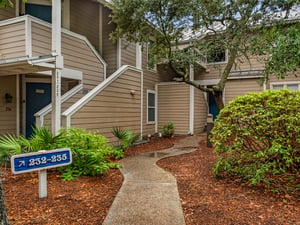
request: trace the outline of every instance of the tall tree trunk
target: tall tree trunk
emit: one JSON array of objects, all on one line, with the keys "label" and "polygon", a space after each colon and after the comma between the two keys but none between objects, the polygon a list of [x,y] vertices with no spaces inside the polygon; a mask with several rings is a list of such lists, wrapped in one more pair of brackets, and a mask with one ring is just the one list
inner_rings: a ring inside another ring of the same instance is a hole
[{"label": "tall tree trunk", "polygon": [[224,104],[223,99],[222,91],[215,91],[213,94],[217,105],[220,111],[221,110],[224,108]]},{"label": "tall tree trunk", "polygon": [[0,211],[1,209],[0,214],[0,225],[10,225],[9,220],[8,222],[7,211],[5,205],[4,193],[3,191],[2,182],[0,178]]}]

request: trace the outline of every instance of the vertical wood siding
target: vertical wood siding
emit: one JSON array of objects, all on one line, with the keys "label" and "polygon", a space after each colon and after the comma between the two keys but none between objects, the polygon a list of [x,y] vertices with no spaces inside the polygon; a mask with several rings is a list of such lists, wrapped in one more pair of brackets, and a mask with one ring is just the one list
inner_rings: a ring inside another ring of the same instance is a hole
[{"label": "vertical wood siding", "polygon": [[[0,77],[0,135],[6,134],[7,133],[16,134],[16,103],[17,99],[16,92],[16,77],[14,76],[6,76],[4,77]],[[6,103],[4,97],[6,93],[8,93],[13,96],[12,103]]]},{"label": "vertical wood siding", "polygon": [[[76,70],[83,71],[83,83],[84,87],[90,90],[103,81],[104,77],[104,66],[102,63],[95,55],[88,45],[82,40],[72,36],[66,33],[62,33],[62,54],[64,58],[64,67]],[[50,28],[33,22],[32,25],[32,40],[33,56],[48,55],[51,51],[51,33]]]},{"label": "vertical wood siding", "polygon": [[252,92],[256,92],[263,91],[263,87],[259,85],[259,79],[239,79],[235,80],[228,80],[225,87],[225,104],[234,99],[235,97],[244,95],[247,93]]},{"label": "vertical wood siding", "polygon": [[178,134],[187,134],[189,130],[189,106],[190,92],[189,85],[185,84],[176,84],[172,85],[158,85],[158,127],[171,120],[176,126],[175,133]]},{"label": "vertical wood siding", "polygon": [[19,57],[23,57],[26,55],[25,48],[25,25],[24,21],[22,22],[16,23],[8,25],[2,26],[0,26],[0,60],[2,59],[6,59]]},{"label": "vertical wood siding", "polygon": [[[141,125],[141,73],[132,70],[128,70],[119,77],[90,101],[82,108],[71,117],[71,126],[74,127],[84,128],[88,130],[96,130],[111,140],[109,142],[115,142],[116,140],[111,133],[113,126],[119,126],[133,130],[136,133],[140,133]],[[136,90],[135,95],[130,94],[130,90]]]},{"label": "vertical wood siding", "polygon": [[194,134],[202,133],[206,124],[207,120],[208,109],[205,97],[204,98],[204,93],[198,89],[194,88],[195,89],[194,94]]},{"label": "vertical wood siding", "polygon": [[74,32],[82,35],[87,37],[87,38],[98,51],[99,51],[99,4],[95,2],[88,0],[83,1],[81,0],[71,0],[70,9],[70,30]]},{"label": "vertical wood siding", "polygon": [[116,25],[112,23],[110,23],[111,20],[109,16],[110,12],[106,7],[103,7],[102,27],[103,31],[102,36],[102,43],[103,47],[102,56],[107,63],[108,64],[107,69],[107,77],[117,70],[117,44],[110,40],[109,37],[110,33],[115,29]]}]

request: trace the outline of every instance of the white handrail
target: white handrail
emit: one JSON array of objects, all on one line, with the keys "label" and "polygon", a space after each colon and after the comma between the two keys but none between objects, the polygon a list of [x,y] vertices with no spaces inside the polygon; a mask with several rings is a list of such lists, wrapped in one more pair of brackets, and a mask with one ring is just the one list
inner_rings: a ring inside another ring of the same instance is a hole
[{"label": "white handrail", "polygon": [[[36,124],[38,127],[42,127],[44,124],[44,117],[49,113],[52,111],[52,104],[49,104],[43,108],[39,111],[34,114],[34,115],[36,118]],[[61,103],[63,103],[70,99],[72,97],[76,94],[83,89],[83,85],[81,84],[79,84],[64,94],[61,98]]]},{"label": "white handrail", "polygon": [[128,65],[123,65],[108,78],[101,83],[80,99],[70,107],[62,113],[63,121],[65,121],[65,125],[66,127],[70,127],[70,120],[71,116],[75,113],[91,100],[98,94],[108,86],[121,75],[128,70],[133,70],[142,73],[142,70],[139,69],[135,67]]}]

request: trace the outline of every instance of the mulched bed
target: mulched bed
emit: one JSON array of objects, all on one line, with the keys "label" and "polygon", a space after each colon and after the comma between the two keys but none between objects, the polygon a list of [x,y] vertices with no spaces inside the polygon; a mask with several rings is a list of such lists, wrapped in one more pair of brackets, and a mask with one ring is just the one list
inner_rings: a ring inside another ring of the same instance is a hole
[{"label": "mulched bed", "polygon": [[[219,180],[214,177],[211,170],[216,158],[211,149],[206,147],[206,143],[202,140],[199,150],[192,153],[175,157],[164,159],[158,162],[158,165],[169,171],[177,178],[180,195],[187,225],[202,224],[293,224],[300,225],[300,202],[295,199],[286,198],[283,201],[282,196],[272,195],[261,187],[242,186],[230,180]],[[107,174],[95,177],[81,177],[73,181],[62,181],[55,170],[49,170],[48,175],[48,197],[44,199],[38,199],[38,180],[36,172],[17,175],[12,175],[8,169],[2,177],[8,214],[11,224],[47,224],[51,225],[62,224],[92,224],[101,224],[122,184],[123,178],[119,170],[112,170]],[[126,151],[126,157],[139,153],[163,149],[171,147],[173,143],[184,137],[179,137],[168,139],[164,138],[152,137],[149,143],[133,147]]]},{"label": "mulched bed", "polygon": [[[48,197],[43,199],[38,199],[38,177],[37,172],[26,173],[17,175],[11,174],[10,169],[1,168],[4,173],[2,179],[7,210],[10,223],[19,225],[30,224],[46,225],[65,224],[81,224],[101,224],[103,221],[109,209],[123,182],[123,178],[119,170],[112,170],[107,174],[94,177],[81,177],[71,181],[62,181],[58,173],[54,170],[48,170]],[[174,142],[182,137],[177,137],[169,139],[165,138],[152,137],[149,143],[132,147],[125,152],[127,157],[138,153],[164,149],[172,147]]]},{"label": "mulched bed", "polygon": [[216,225],[221,224],[264,224],[268,225],[289,224],[300,224],[300,204],[299,200],[290,198],[292,196],[277,195],[267,192],[261,187],[251,187],[246,185],[242,186],[236,182],[224,179],[216,179],[212,172],[212,168],[216,160],[216,155],[212,153],[213,149],[206,147],[206,141],[201,141],[199,150],[189,154],[179,156],[161,160],[158,163],[159,166],[172,173],[177,179],[179,191],[186,220],[187,225],[206,224],[212,224]]}]

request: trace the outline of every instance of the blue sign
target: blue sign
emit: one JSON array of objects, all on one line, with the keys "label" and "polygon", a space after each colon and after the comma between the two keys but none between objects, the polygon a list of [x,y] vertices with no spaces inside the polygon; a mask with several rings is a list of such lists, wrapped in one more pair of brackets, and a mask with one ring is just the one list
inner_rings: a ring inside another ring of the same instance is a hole
[{"label": "blue sign", "polygon": [[14,174],[22,173],[40,170],[58,167],[68,165],[72,163],[72,154],[70,149],[57,149],[53,150],[45,150],[33,153],[29,153],[16,155],[12,156],[11,161],[11,169]]}]

